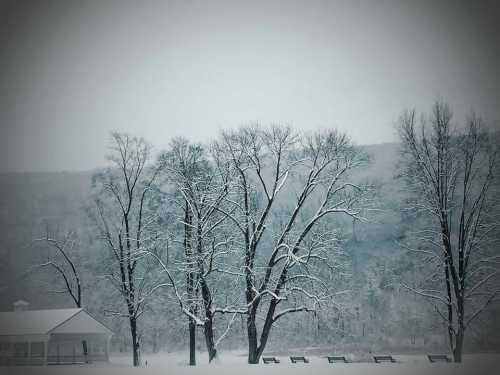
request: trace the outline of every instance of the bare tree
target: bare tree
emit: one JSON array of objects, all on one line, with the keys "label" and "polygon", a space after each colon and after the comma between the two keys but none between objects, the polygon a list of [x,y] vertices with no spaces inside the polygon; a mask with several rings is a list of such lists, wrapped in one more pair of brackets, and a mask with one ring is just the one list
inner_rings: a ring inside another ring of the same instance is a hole
[{"label": "bare tree", "polygon": [[[362,165],[366,160],[358,149],[350,144],[348,137],[333,130],[321,131],[301,136],[287,127],[275,126],[265,129],[257,125],[223,133],[216,147],[220,156],[224,155],[235,171],[235,186],[223,213],[230,219],[241,239],[244,263],[242,269],[244,276],[245,304],[231,311],[247,315],[248,363],[257,364],[266,346],[273,323],[293,312],[315,311],[322,302],[332,299],[333,295],[316,270],[316,265],[330,265],[327,255],[332,252],[332,245],[336,240],[327,233],[332,229],[318,224],[327,223],[326,218],[334,213],[361,219],[362,203],[368,188],[346,181],[348,172]],[[289,197],[295,195],[291,205],[287,203],[291,200],[285,198],[280,202],[280,192],[286,189]],[[257,321],[260,315],[263,321],[259,335]],[[335,272],[335,266],[331,264],[331,270]]]},{"label": "bare tree", "polygon": [[195,177],[199,172],[201,155],[203,151],[201,145],[190,145],[187,140],[178,138],[172,141],[170,150],[161,156],[165,161],[168,166],[167,170],[169,180],[174,180],[174,207],[178,200],[181,202],[182,219],[178,220],[182,223],[183,231],[183,237],[184,263],[183,272],[186,278],[185,284],[186,294],[184,305],[188,306],[190,315],[188,315],[189,343],[189,365],[193,366],[196,365],[196,319],[194,318],[197,314],[197,297],[195,264],[192,239],[193,235],[192,213],[189,207],[189,203],[182,193],[184,186],[190,183],[191,179]]},{"label": "bare tree", "polygon": [[144,256],[145,250],[160,255],[163,248],[161,233],[157,224],[157,213],[154,209],[154,184],[162,165],[150,165],[150,145],[142,139],[120,133],[112,133],[111,153],[109,157],[112,167],[94,176],[93,181],[95,208],[95,220],[99,231],[99,235],[108,251],[110,262],[109,279],[123,298],[126,306],[125,312],[111,311],[111,313],[128,318],[132,342],[134,366],[140,366],[140,336],[138,326],[138,319],[144,313],[148,297],[153,293],[157,276],[154,272],[157,263],[149,257]]},{"label": "bare tree", "polygon": [[499,274],[497,269],[500,257],[495,250],[498,245],[496,233],[499,223],[495,208],[498,203],[498,191],[494,191],[497,175],[498,151],[493,136],[484,131],[480,119],[472,114],[464,132],[457,132],[451,124],[452,114],[447,105],[439,101],[434,104],[432,114],[428,120],[423,116],[420,127],[416,125],[415,111],[408,111],[400,118],[399,131],[402,146],[401,171],[407,182],[407,186],[413,194],[413,208],[429,221],[429,226],[415,233],[418,246],[409,246],[410,251],[419,257],[423,264],[420,269],[425,276],[418,285],[404,285],[410,290],[435,302],[435,308],[446,324],[450,348],[455,362],[461,362],[465,332],[470,325],[498,295],[500,289],[495,287]]},{"label": "bare tree", "polygon": [[[215,293],[216,288],[211,286],[210,278],[214,275],[226,272],[227,261],[230,254],[230,239],[222,229],[226,217],[218,210],[228,193],[229,175],[229,169],[214,160],[210,161],[204,147],[199,144],[191,144],[187,140],[179,138],[172,141],[170,149],[162,158],[171,181],[175,187],[177,204],[181,209],[182,214],[179,220],[183,227],[183,239],[184,257],[178,266],[185,276],[186,280],[186,296],[177,296],[183,299],[180,306],[188,308],[188,316],[190,336],[190,365],[196,364],[195,355],[195,335],[196,323],[203,326],[205,340],[210,362],[217,356],[217,345],[220,340],[216,340],[214,333],[214,321],[216,313],[225,309],[216,307],[217,300]],[[213,281],[219,285],[218,275]]]},{"label": "bare tree", "polygon": [[62,239],[50,235],[48,229],[46,230],[45,236],[35,239],[35,242],[40,243],[44,243],[48,245],[57,252],[57,256],[48,256],[47,260],[37,265],[37,267],[53,269],[58,276],[62,279],[64,286],[62,292],[70,296],[74,304],[77,308],[81,308],[83,306],[82,297],[82,287],[81,280],[77,266],[72,256],[73,253],[78,244],[78,239],[76,233],[70,230]]},{"label": "bare tree", "polygon": [[[82,291],[82,284],[79,270],[74,257],[75,250],[78,246],[78,238],[76,232],[72,231],[67,232],[61,239],[51,235],[47,226],[45,236],[34,240],[38,243],[44,243],[48,245],[57,252],[56,256],[49,256],[47,260],[37,265],[37,267],[53,269],[58,277],[62,279],[64,286],[62,290],[56,292],[61,292],[70,296],[76,308],[83,308]],[[86,359],[88,352],[87,341],[83,339],[82,344],[83,353]]]}]

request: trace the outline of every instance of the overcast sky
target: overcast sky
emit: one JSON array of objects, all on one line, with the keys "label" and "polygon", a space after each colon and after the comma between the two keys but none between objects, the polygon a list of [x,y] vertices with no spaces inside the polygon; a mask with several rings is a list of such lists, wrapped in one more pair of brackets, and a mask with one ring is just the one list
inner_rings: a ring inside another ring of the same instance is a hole
[{"label": "overcast sky", "polygon": [[473,109],[494,125],[500,121],[500,58],[499,6],[492,1],[259,1],[0,1],[0,171],[31,171],[84,170],[104,165],[110,130],[127,131],[144,137],[152,142],[157,150],[166,147],[171,137],[181,135],[198,140],[211,139],[222,128],[234,127],[251,121],[287,123],[302,129],[336,127],[349,133],[357,144],[367,144],[395,141],[394,123],[405,107],[427,110],[439,95],[451,104],[458,122]]}]

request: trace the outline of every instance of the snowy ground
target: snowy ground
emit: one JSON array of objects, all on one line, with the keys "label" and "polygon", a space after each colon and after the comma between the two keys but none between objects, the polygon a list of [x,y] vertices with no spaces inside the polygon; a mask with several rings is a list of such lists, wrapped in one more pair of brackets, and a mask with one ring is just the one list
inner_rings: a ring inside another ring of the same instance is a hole
[{"label": "snowy ground", "polygon": [[[291,364],[287,356],[279,356],[281,364],[257,365],[247,365],[244,352],[223,352],[220,359],[215,363],[210,365],[206,364],[206,356],[202,352],[198,357],[199,365],[195,367],[186,366],[186,359],[187,353],[167,353],[143,356],[143,361],[148,367],[136,368],[130,367],[130,356],[117,355],[113,356],[109,364],[96,364],[81,366],[16,367],[0,367],[0,374],[25,375],[36,374],[64,375],[68,374],[85,375],[115,374],[120,375],[134,374],[147,375],[234,375],[276,375],[280,374],[293,375],[375,375],[408,374],[412,375],[435,374],[450,374],[459,375],[472,374],[476,375],[491,374],[500,374],[500,354],[483,354],[465,355],[463,364],[430,364],[424,355],[399,355],[393,356],[399,363],[391,364],[357,363],[341,364],[329,364],[325,357],[317,356],[308,356],[310,364]],[[291,353],[300,355],[302,353]]]}]

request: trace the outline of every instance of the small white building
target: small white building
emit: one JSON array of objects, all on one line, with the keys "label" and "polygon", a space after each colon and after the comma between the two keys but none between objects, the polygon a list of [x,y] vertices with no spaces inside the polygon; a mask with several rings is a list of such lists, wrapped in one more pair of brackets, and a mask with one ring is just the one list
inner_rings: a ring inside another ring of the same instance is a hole
[{"label": "small white building", "polygon": [[109,344],[112,334],[110,330],[91,316],[84,310],[80,308],[40,310],[26,310],[27,303],[19,300],[15,305],[15,311],[7,312],[0,312],[0,365],[21,365],[70,364],[109,360]]}]

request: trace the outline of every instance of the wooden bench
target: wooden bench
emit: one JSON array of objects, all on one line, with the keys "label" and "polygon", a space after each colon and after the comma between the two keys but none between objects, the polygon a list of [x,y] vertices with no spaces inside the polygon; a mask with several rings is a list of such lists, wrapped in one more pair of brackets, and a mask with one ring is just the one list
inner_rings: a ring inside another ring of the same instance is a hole
[{"label": "wooden bench", "polygon": [[451,362],[451,359],[446,355],[439,355],[441,354],[434,355],[430,354],[429,353],[428,358],[431,363],[438,362]]},{"label": "wooden bench", "polygon": [[386,355],[384,356],[373,356],[375,363],[389,362],[394,363],[397,361],[390,355]]},{"label": "wooden bench", "polygon": [[292,363],[302,362],[305,363],[309,363],[308,359],[303,356],[290,356],[290,359]]},{"label": "wooden bench", "polygon": [[344,357],[346,356],[327,356],[327,357],[329,363],[334,363],[339,362],[348,363],[348,360]]},{"label": "wooden bench", "polygon": [[280,363],[280,361],[275,357],[262,357],[263,362],[264,364],[275,363]]}]

